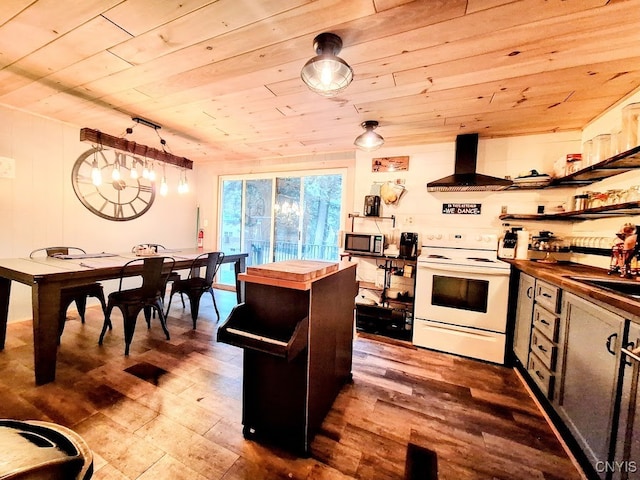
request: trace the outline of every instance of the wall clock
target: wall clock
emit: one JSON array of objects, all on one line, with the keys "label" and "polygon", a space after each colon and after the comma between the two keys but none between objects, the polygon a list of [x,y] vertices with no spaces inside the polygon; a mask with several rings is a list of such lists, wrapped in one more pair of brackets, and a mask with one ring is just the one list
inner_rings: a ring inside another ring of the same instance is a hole
[{"label": "wall clock", "polygon": [[[79,155],[72,169],[72,183],[76,196],[87,209],[102,218],[114,221],[128,221],[139,217],[148,211],[152,205],[155,198],[155,184],[145,177],[131,178],[130,171],[142,162],[119,151],[100,148],[93,148]],[[94,164],[101,173],[102,182],[98,185],[93,184],[92,172]],[[119,166],[120,178],[115,180],[111,177],[115,165]]]}]

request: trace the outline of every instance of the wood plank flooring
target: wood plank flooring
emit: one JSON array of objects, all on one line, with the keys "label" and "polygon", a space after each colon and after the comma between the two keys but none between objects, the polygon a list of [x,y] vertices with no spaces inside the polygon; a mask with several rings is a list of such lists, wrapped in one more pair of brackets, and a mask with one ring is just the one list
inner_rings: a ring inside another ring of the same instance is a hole
[{"label": "wood plank flooring", "polygon": [[[408,444],[433,451],[440,480],[493,479],[577,479],[582,478],[513,370],[358,334],[354,346],[353,383],[346,385],[336,400],[312,446],[310,458],[298,458],[277,448],[245,440],[242,435],[242,349],[215,342],[216,324],[211,299],[203,297],[197,331],[192,330],[189,311],[175,301],[168,323],[172,340],[166,341],[156,319],[149,331],[141,315],[128,358],[124,356],[121,316],[114,312],[114,330],[107,333],[103,347],[96,345],[103,319],[99,308],[88,308],[86,324],[82,325],[74,311],[70,313],[59,350],[56,382],[36,387],[34,381],[31,321],[17,322],[8,325],[6,349],[0,353],[0,418],[33,419],[56,422],[76,430],[88,442],[94,453],[95,479],[185,480],[218,479],[404,479]],[[236,299],[233,292],[215,291],[222,319],[226,317]]]}]

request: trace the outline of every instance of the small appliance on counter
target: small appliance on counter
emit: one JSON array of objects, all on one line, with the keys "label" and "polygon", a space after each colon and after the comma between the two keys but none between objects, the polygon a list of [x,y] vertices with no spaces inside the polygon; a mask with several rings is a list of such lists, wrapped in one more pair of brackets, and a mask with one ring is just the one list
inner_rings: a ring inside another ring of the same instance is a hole
[{"label": "small appliance on counter", "polygon": [[511,231],[506,231],[500,242],[498,252],[498,258],[513,259],[516,257],[516,249],[518,238],[516,231],[515,232],[513,228]]},{"label": "small appliance on counter", "polygon": [[[536,235],[531,236],[530,260],[531,259],[541,263],[556,263],[559,261],[563,260],[562,255],[569,252],[569,248],[563,238],[554,235],[553,232],[547,231],[541,231]],[[542,254],[543,258],[540,258]]]},{"label": "small appliance on counter", "polygon": [[403,232],[400,234],[399,249],[399,256],[402,258],[415,258],[417,255],[418,237],[418,233],[414,232]]},{"label": "small appliance on counter", "polygon": [[505,259],[529,259],[529,232],[524,227],[516,226],[506,230],[500,238],[498,245],[498,257]]},{"label": "small appliance on counter", "polygon": [[344,232],[344,253],[354,254],[380,256],[384,255],[385,239],[384,235],[379,233],[348,232]]},{"label": "small appliance on counter", "polygon": [[374,217],[380,216],[380,196],[376,195],[366,195],[364,202],[364,207],[363,211],[365,216],[376,216]]}]

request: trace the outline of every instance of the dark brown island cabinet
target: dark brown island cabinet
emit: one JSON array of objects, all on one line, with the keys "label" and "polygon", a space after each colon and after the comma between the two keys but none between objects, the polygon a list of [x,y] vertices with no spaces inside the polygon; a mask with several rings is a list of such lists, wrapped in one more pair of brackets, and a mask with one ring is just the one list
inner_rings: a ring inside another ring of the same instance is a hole
[{"label": "dark brown island cabinet", "polygon": [[244,348],[243,381],[243,434],[247,439],[279,445],[297,454],[308,456],[311,441],[344,384],[351,381],[355,299],[358,289],[355,264],[347,262],[334,263],[319,261],[291,260],[250,267],[239,277],[245,287],[245,301],[235,307],[218,331],[218,341]]}]

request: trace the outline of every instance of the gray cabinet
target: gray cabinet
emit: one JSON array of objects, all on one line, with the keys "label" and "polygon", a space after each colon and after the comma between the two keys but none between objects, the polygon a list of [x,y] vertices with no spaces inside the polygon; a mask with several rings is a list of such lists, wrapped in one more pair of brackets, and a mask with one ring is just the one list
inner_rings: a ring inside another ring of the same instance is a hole
[{"label": "gray cabinet", "polygon": [[[590,464],[596,468],[609,458],[613,416],[615,412],[616,395],[621,342],[623,338],[625,319],[618,315],[591,302],[570,293],[565,293],[563,302],[562,319],[560,334],[561,349],[559,363],[561,370],[558,393],[554,398],[554,407],[580,446]],[[606,471],[597,471],[601,478],[606,478]]]},{"label": "gray cabinet", "polygon": [[632,323],[629,329],[628,340],[623,351],[622,361],[625,363],[622,372],[623,378],[620,410],[618,418],[618,431],[614,461],[599,467],[611,471],[612,479],[617,480],[640,479],[640,392],[638,388],[638,379],[640,372],[640,325]]},{"label": "gray cabinet", "polygon": [[555,393],[557,361],[558,337],[560,318],[560,301],[562,293],[561,288],[536,278],[534,292],[534,302],[530,346],[529,357],[527,365],[527,370],[530,376],[547,398],[551,399]]},{"label": "gray cabinet", "polygon": [[515,322],[513,341],[513,349],[514,353],[517,358],[526,369],[528,363],[534,301],[533,299],[535,283],[534,277],[520,272]]}]

